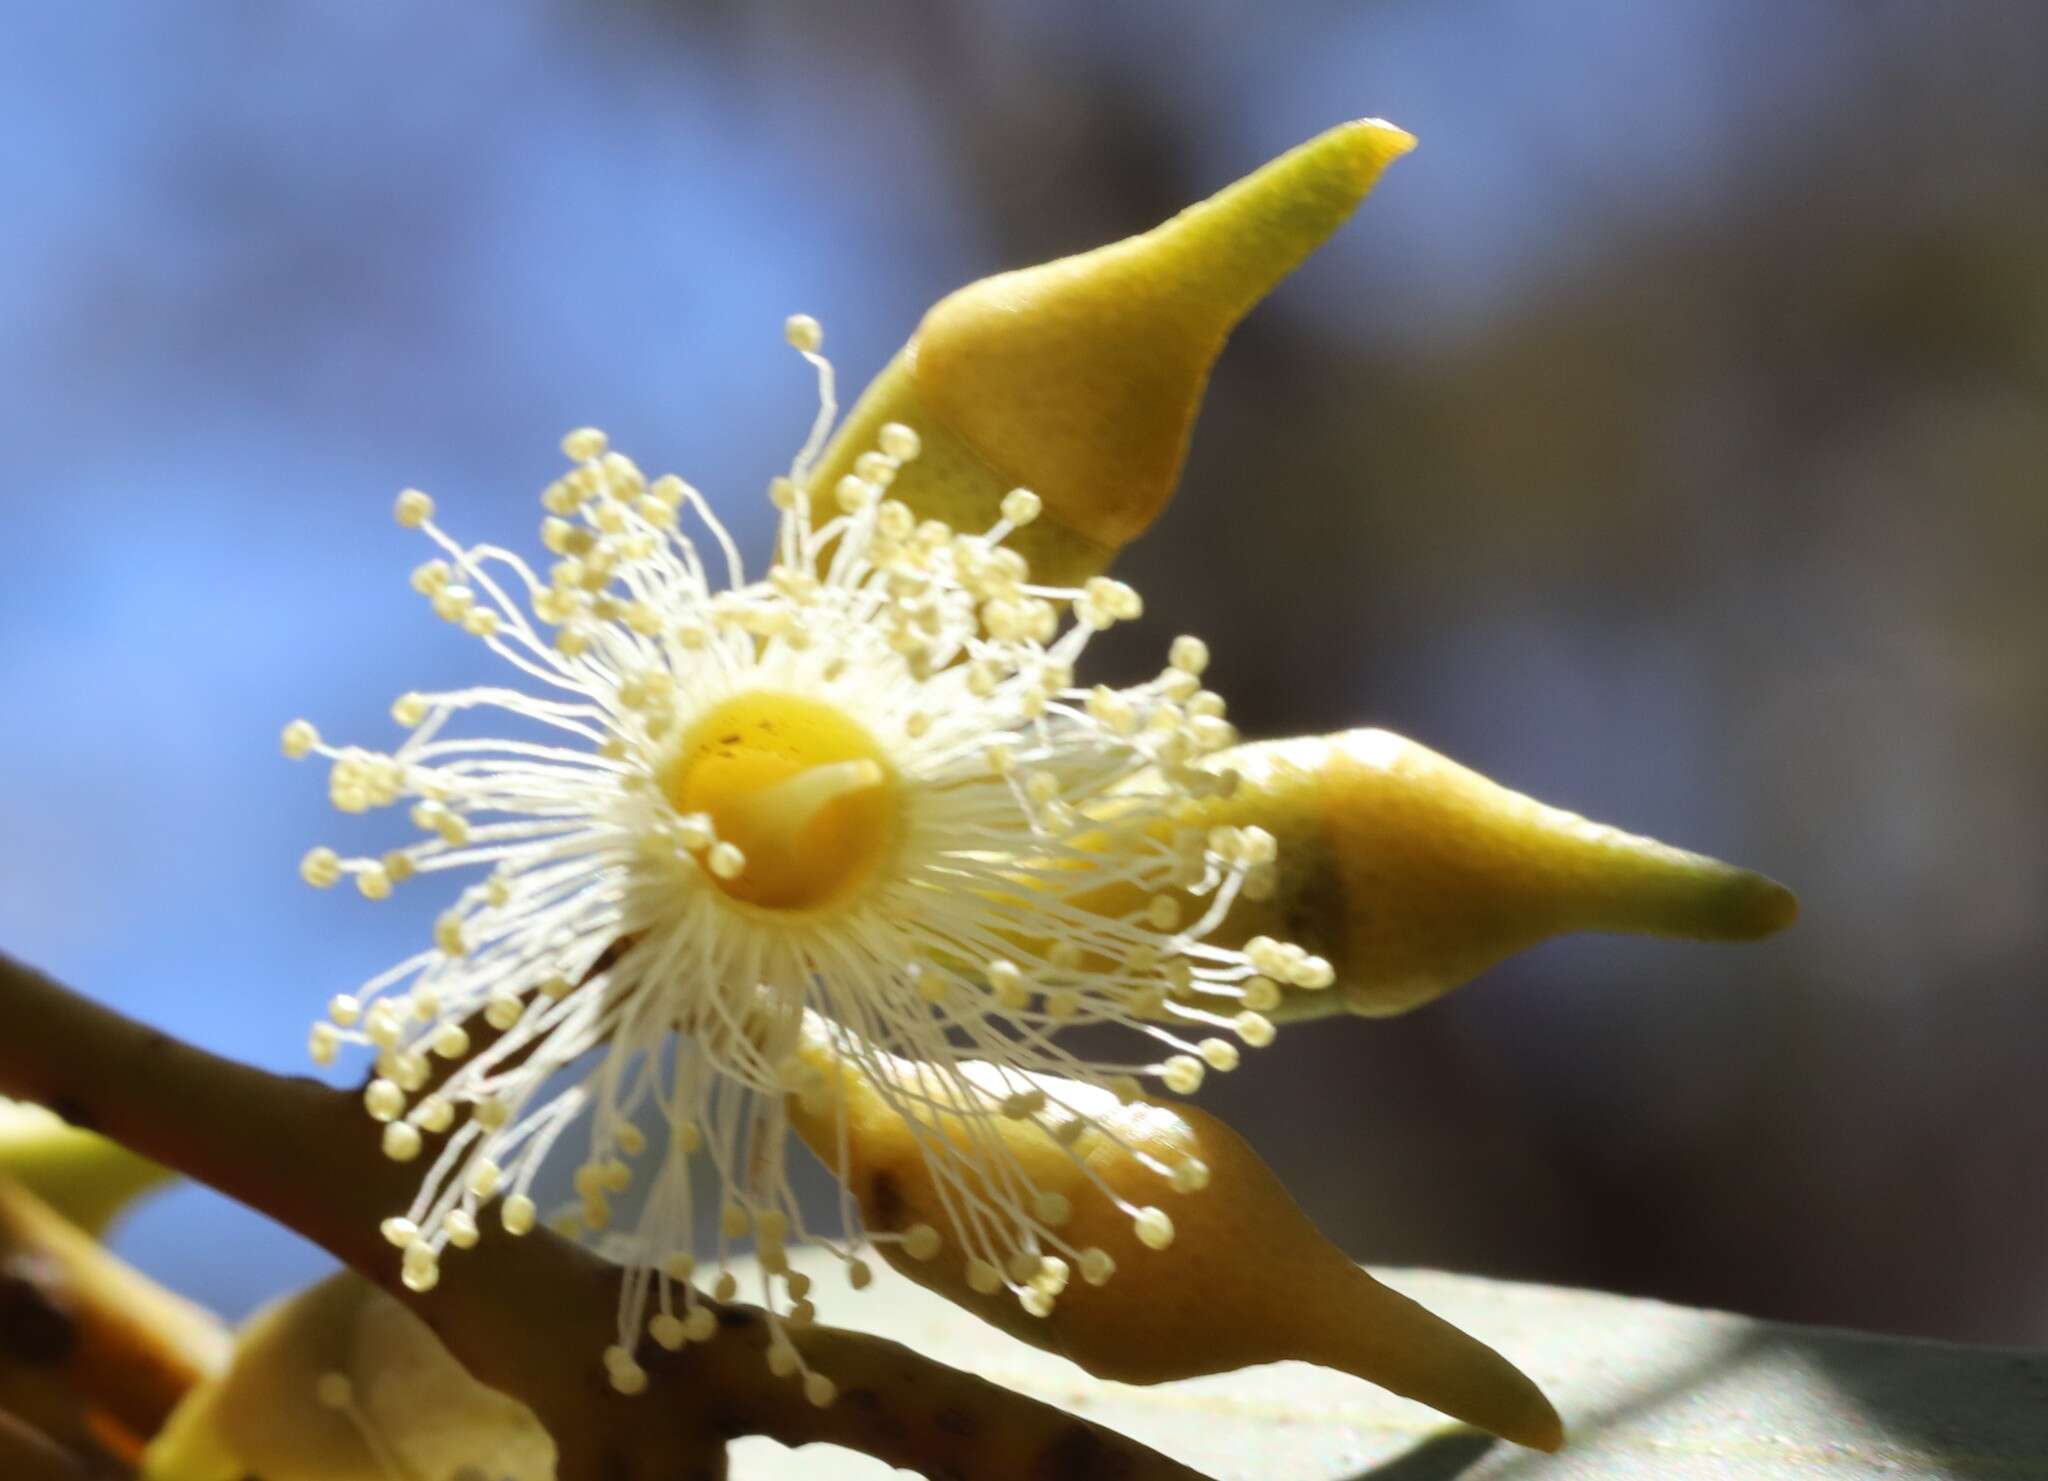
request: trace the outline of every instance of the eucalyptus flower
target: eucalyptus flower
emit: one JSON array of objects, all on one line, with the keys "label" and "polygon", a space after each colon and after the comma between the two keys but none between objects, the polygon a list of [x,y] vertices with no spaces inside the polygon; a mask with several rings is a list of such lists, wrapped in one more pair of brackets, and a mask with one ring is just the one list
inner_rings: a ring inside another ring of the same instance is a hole
[{"label": "eucalyptus flower", "polygon": [[[1268,1011],[1335,983],[1331,963],[1274,935],[1218,937],[1236,902],[1272,891],[1279,859],[1270,831],[1207,819],[1236,777],[1212,761],[1237,740],[1196,637],[1175,639],[1156,678],[1121,689],[1087,682],[1082,660],[1094,636],[1143,612],[1138,593],[1100,568],[1169,496],[1210,364],[1234,322],[1350,212],[1409,136],[1373,120],[1333,130],[1146,237],[953,294],[866,395],[835,439],[835,383],[816,320],[792,316],[785,337],[816,371],[820,403],[807,440],[766,492],[778,515],[770,564],[752,575],[708,498],[674,474],[650,478],[592,428],[563,439],[570,467],[542,492],[544,573],[505,547],[456,540],[418,489],[398,495],[395,517],[436,547],[411,578],[438,616],[474,635],[516,671],[516,683],[400,696],[391,713],[409,734],[391,750],[329,744],[303,719],[284,728],[285,754],[327,762],[330,799],[345,813],[404,804],[419,838],[370,858],[315,847],[301,862],[305,880],[382,899],[417,876],[465,875],[426,948],[333,1002],[308,1041],[317,1063],[359,1046],[375,1058],[363,1099],[391,1159],[424,1165],[414,1200],[383,1221],[410,1289],[431,1290],[446,1252],[538,1225],[537,1178],[560,1149],[577,1196],[552,1219],[628,1267],[606,1369],[621,1392],[643,1389],[642,1334],[671,1349],[712,1336],[747,1249],[776,1338],[811,1319],[807,1277],[789,1270],[789,1242],[818,1238],[866,1285],[844,1128],[819,1153],[841,1180],[839,1232],[811,1230],[788,1182],[789,1110],[833,1105],[828,1075],[799,1051],[821,1028],[874,1058],[871,1077],[918,1136],[942,1219],[868,1231],[894,1257],[954,1263],[974,1289],[1041,1306],[1043,1261],[1099,1271],[1108,1257],[1063,1235],[1072,1201],[1012,1152],[1005,1125],[1080,1130],[1094,1121],[1043,1088],[1050,1081],[1129,1105],[1151,1084],[1184,1095],[1274,1037]],[[1111,1195],[1136,1241],[1164,1250],[1176,1231],[1157,1193],[1199,1191],[1210,1176],[1201,1158],[1133,1150],[1153,1183]],[[1091,1023],[1127,1029],[1130,1058],[1078,1052],[1058,1031]],[[768,1359],[824,1405],[835,1387],[780,1339]],[[937,1135],[922,1112],[933,1084],[964,1135]],[[693,1235],[706,1186],[717,1237],[701,1248]],[[922,1080],[884,1073],[898,1059],[923,1066]]]},{"label": "eucalyptus flower", "polygon": [[[694,1279],[731,1298],[730,1255],[750,1243],[762,1256],[763,1302],[781,1323],[810,1312],[780,1251],[812,1236],[785,1173],[786,1098],[819,1081],[797,1052],[807,1015],[936,1069],[971,1118],[1072,1124],[1031,1077],[1050,1073],[1133,1100],[1144,1077],[1184,1094],[1270,1039],[1282,983],[1313,991],[1333,983],[1329,962],[1267,936],[1227,949],[1208,942],[1241,894],[1270,880],[1276,848],[1264,829],[1201,826],[1202,806],[1234,783],[1203,763],[1237,739],[1218,696],[1202,687],[1205,645],[1179,637],[1155,679],[1123,689],[1085,683],[1079,666],[1094,636],[1142,612],[1136,591],[1104,576],[1074,587],[1042,586],[1006,539],[1040,514],[1037,494],[1011,490],[990,527],[960,532],[889,497],[889,485],[921,449],[916,429],[890,422],[818,508],[809,475],[834,421],[832,375],[815,321],[795,317],[786,336],[817,371],[822,402],[808,442],[767,492],[779,515],[772,565],[752,579],[709,500],[675,475],[650,479],[592,428],[563,439],[571,467],[543,492],[545,575],[504,547],[463,544],[441,529],[425,493],[401,493],[395,516],[438,549],[412,579],[437,614],[476,635],[527,683],[400,696],[392,714],[410,733],[390,752],[328,744],[303,720],[286,727],[284,750],[328,762],[330,800],[345,813],[404,803],[421,839],[374,858],[309,852],[303,876],[380,899],[414,876],[469,873],[427,948],[334,1002],[309,1041],[316,1061],[365,1045],[377,1064],[363,1097],[391,1159],[427,1162],[415,1200],[386,1223],[412,1289],[431,1288],[443,1253],[481,1238],[488,1210],[515,1236],[537,1223],[534,1182],[555,1147],[577,1134],[573,1228],[609,1231],[615,1196],[643,1185],[639,1217],[607,1246],[633,1269],[607,1365],[622,1390],[645,1383],[631,1352],[642,1328],[670,1347],[716,1330]],[[1002,1272],[1055,1252],[1086,1261],[1059,1233],[1063,1207],[1021,1167],[977,1172],[1004,1144],[987,1134],[924,1143],[974,1279],[1036,1290]],[[1078,1056],[1053,1031],[1092,1022],[1132,1028],[1151,1048],[1128,1062]],[[696,1247],[692,1166],[701,1159],[715,1174],[719,1238]],[[1127,1199],[1121,1207],[1147,1245],[1170,1244],[1173,1224],[1157,1204]],[[870,1236],[937,1259],[945,1239],[928,1223]],[[1187,1190],[1207,1180],[1198,1160],[1153,1161],[1159,1186]],[[955,1069],[968,1054],[995,1067],[983,1078]],[[502,738],[479,722],[495,711],[515,726]],[[808,1392],[829,1402],[830,1379],[810,1374]]]},{"label": "eucalyptus flower", "polygon": [[[411,580],[430,606],[516,670],[512,682],[398,697],[391,715],[408,733],[390,750],[331,744],[305,719],[284,728],[284,753],[327,763],[330,799],[347,814],[403,805],[418,836],[373,857],[313,848],[302,876],[377,900],[427,874],[462,877],[426,948],[332,1002],[308,1041],[317,1063],[367,1048],[376,1067],[362,1094],[390,1159],[423,1166],[413,1201],[383,1221],[408,1288],[431,1291],[447,1251],[551,1221],[626,1267],[606,1370],[621,1393],[646,1387],[639,1347],[711,1340],[744,1272],[772,1327],[766,1360],[821,1406],[837,1392],[789,1337],[815,1314],[790,1244],[820,1242],[859,1288],[873,1277],[860,1244],[1014,1328],[1111,1334],[1175,1272],[1208,1269],[1219,1223],[1124,1303],[1081,1295],[1167,1249],[1211,1179],[1266,1188],[1263,1166],[1234,1151],[1220,1180],[1196,1134],[1164,1136],[1160,1092],[1184,1096],[1274,1038],[1274,1018],[1405,1011],[1555,930],[1594,928],[1740,938],[1779,928],[1795,907],[1771,881],[1533,804],[1404,741],[1371,733],[1240,748],[1198,637],[1173,639],[1156,676],[1125,688],[1088,683],[1085,652],[1096,635],[1143,614],[1139,593],[1102,571],[1171,496],[1210,366],[1235,322],[1347,216],[1410,137],[1372,119],[1333,129],[1150,233],[1079,256],[983,280],[942,300],[840,425],[818,323],[793,316],[784,332],[818,377],[819,409],[801,449],[766,489],[777,518],[769,564],[751,574],[710,499],[673,473],[651,478],[593,428],[563,438],[568,468],[542,491],[544,570],[503,546],[458,540],[418,489],[397,496],[396,521],[434,546]],[[1513,1382],[1476,1407],[1455,1387],[1433,1399],[1502,1429],[1554,1445],[1555,1417]],[[791,1127],[840,1181],[837,1229],[809,1228],[787,1176]],[[573,1166],[574,1199],[544,1213],[537,1179],[553,1161]],[[1270,1287],[1221,1275],[1239,1328]],[[1263,1348],[1224,1332],[1206,1362]],[[871,1176],[878,1135],[892,1148],[892,1178]],[[1054,1318],[1071,1290],[1088,1314]]]}]

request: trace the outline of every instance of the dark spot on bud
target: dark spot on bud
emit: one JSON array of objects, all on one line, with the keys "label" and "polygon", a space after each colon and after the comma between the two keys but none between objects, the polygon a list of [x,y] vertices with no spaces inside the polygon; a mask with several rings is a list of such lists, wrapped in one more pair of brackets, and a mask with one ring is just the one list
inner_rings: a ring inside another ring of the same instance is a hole
[{"label": "dark spot on bud", "polygon": [[58,1096],[46,1102],[48,1109],[72,1126],[85,1131],[96,1131],[98,1127],[98,1117],[84,1101],[70,1096]]},{"label": "dark spot on bud", "polygon": [[899,1231],[904,1221],[905,1202],[898,1184],[892,1173],[880,1172],[872,1176],[869,1186],[869,1221],[874,1227],[887,1231]]}]

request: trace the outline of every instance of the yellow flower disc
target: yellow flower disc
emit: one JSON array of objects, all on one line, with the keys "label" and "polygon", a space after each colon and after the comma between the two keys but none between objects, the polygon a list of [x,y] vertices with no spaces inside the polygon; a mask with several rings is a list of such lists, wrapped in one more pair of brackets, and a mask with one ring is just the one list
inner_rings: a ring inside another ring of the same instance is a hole
[{"label": "yellow flower disc", "polygon": [[769,909],[803,911],[827,908],[857,893],[891,855],[899,832],[900,797],[886,754],[864,727],[830,704],[793,694],[755,691],[719,703],[698,721],[659,778],[663,792],[680,813],[708,815],[719,839],[740,850],[745,866],[731,879],[712,874],[716,885],[733,899]]}]

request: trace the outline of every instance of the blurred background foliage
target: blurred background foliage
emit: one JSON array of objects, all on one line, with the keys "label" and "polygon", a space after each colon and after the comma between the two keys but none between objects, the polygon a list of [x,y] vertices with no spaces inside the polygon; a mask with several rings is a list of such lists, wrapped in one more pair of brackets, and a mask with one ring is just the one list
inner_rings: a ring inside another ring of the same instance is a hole
[{"label": "blurred background foliage", "polygon": [[[438,904],[428,888],[376,908],[296,883],[305,846],[373,839],[328,814],[322,780],[277,758],[277,726],[302,711],[333,735],[387,744],[392,695],[476,675],[486,656],[427,615],[404,581],[421,552],[387,517],[391,491],[418,482],[472,538],[526,539],[561,430],[595,420],[652,469],[676,468],[720,496],[759,549],[763,484],[802,435],[811,391],[778,332],[788,311],[816,312],[850,386],[876,371],[935,297],[970,278],[1135,232],[1338,119],[1379,112],[1422,137],[1348,229],[1248,323],[1223,361],[1176,506],[1124,565],[1151,614],[1110,656],[1135,675],[1176,630],[1203,632],[1247,734],[1388,725],[1546,800],[1767,870],[1802,890],[1807,916],[1786,938],[1742,950],[1580,938],[1537,951],[1411,1019],[1293,1030],[1205,1100],[1250,1136],[1334,1237],[1357,1255],[1646,1293],[1762,1314],[1963,1338],[2048,1341],[2048,922],[2048,92],[2048,8],[1849,0],[1291,3],[544,3],[431,8],[374,0],[16,8],[0,63],[0,425],[12,450],[0,599],[0,942],[112,1001],[242,1057],[297,1068],[306,1020],[325,997],[414,948]],[[147,1208],[120,1243],[169,1282],[232,1313],[321,1268],[315,1251],[190,1188]]]}]

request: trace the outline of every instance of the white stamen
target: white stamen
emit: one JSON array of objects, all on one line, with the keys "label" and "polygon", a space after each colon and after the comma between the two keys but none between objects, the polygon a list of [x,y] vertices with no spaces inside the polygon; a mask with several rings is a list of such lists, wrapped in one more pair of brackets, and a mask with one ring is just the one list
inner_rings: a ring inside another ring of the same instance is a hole
[{"label": "white stamen", "polygon": [[[407,804],[417,841],[373,858],[312,849],[299,868],[319,888],[349,876],[373,900],[416,875],[476,871],[435,924],[433,945],[333,1003],[308,1045],[322,1063],[343,1044],[369,1048],[379,1066],[363,1097],[390,1157],[426,1166],[413,1205],[384,1223],[412,1290],[432,1288],[444,1250],[470,1248],[495,1224],[514,1236],[537,1228],[536,1177],[574,1130],[577,1199],[548,1218],[592,1236],[627,1269],[606,1376],[621,1393],[647,1385],[633,1351],[644,1335],[670,1351],[718,1330],[697,1281],[723,1302],[738,1294],[729,1260],[749,1240],[759,1252],[774,1335],[767,1352],[821,1405],[836,1391],[782,1335],[809,1320],[808,1282],[788,1269],[787,1244],[809,1239],[785,1171],[786,1097],[829,1109],[833,1088],[797,1051],[822,1045],[863,1073],[887,1105],[913,1120],[935,1107],[969,1125],[967,1135],[920,1138],[947,1219],[876,1236],[1045,1315],[1075,1270],[1090,1285],[1110,1279],[1114,1261],[1062,1239],[1077,1210],[1006,1151],[1001,1126],[1038,1127],[1072,1155],[1092,1122],[1049,1085],[1132,1101],[1147,1074],[1182,1092],[1237,1063],[1238,1044],[1187,1030],[1233,1029],[1246,1047],[1270,1043],[1281,983],[1314,990],[1334,982],[1329,962],[1263,936],[1239,950],[1208,944],[1236,899],[1273,875],[1274,840],[1256,828],[1206,827],[1204,807],[1234,780],[1212,758],[1235,737],[1218,696],[1198,686],[1209,651],[1183,636],[1160,677],[1126,689],[1077,689],[1074,670],[1094,632],[1142,615],[1138,593],[1107,577],[1073,590],[1039,586],[1006,537],[1044,513],[1037,494],[1010,491],[992,527],[960,533],[903,503],[923,440],[898,422],[829,483],[817,474],[836,407],[818,324],[796,315],[785,333],[817,373],[821,408],[802,452],[769,492],[778,514],[774,566],[747,581],[734,540],[699,492],[671,474],[650,480],[591,427],[562,439],[572,466],[543,492],[545,574],[498,546],[463,546],[438,527],[425,494],[401,494],[396,517],[437,546],[411,583],[433,608],[519,671],[531,692],[494,686],[401,695],[391,714],[408,732],[392,752],[329,746],[305,720],[283,729],[284,754],[328,761],[330,799],[346,813]],[[831,711],[874,742],[874,758],[829,756],[706,811],[682,812],[666,781],[700,719],[745,696],[783,696]],[[895,832],[842,891],[784,910],[751,884],[819,858],[806,831],[828,807],[878,788]],[[1051,1036],[1066,1023],[1113,1023],[1154,1042],[1126,1063],[1081,1058]],[[716,1180],[719,1216],[713,1247],[698,1247],[693,1162]],[[1123,1207],[1145,1246],[1166,1248],[1174,1228],[1161,1209]],[[1207,1182],[1206,1166],[1155,1164],[1162,1185],[1189,1194]],[[637,1182],[642,1213],[614,1231],[614,1198]],[[476,716],[509,714],[519,739],[494,739]],[[871,1267],[835,1244],[857,1288]]]}]

